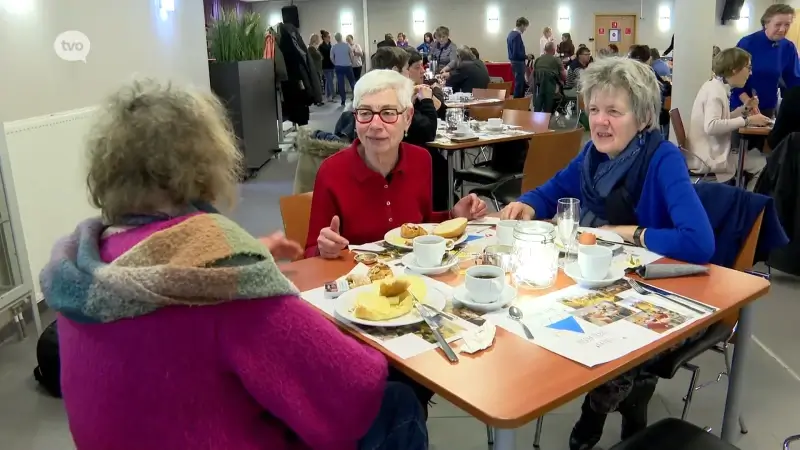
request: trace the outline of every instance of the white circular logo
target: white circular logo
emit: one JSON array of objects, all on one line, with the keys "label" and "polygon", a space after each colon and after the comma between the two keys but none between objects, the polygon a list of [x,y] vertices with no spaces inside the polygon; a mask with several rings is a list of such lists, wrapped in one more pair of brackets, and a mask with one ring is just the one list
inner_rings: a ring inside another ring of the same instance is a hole
[{"label": "white circular logo", "polygon": [[60,58],[66,61],[81,61],[86,63],[86,59],[90,51],[91,46],[89,38],[83,33],[79,31],[72,30],[63,32],[57,36],[53,45],[56,54]]}]

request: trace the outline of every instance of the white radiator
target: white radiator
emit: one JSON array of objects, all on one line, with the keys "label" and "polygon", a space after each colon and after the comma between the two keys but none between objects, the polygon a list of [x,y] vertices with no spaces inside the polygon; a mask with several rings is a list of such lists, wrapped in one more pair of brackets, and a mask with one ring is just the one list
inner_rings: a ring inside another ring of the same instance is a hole
[{"label": "white radiator", "polygon": [[35,292],[40,295],[39,274],[49,258],[52,247],[56,240],[74,230],[77,222],[100,213],[89,204],[86,183],[85,140],[98,109],[93,107],[5,123],[5,139],[13,180],[5,179],[6,184],[13,183]]}]

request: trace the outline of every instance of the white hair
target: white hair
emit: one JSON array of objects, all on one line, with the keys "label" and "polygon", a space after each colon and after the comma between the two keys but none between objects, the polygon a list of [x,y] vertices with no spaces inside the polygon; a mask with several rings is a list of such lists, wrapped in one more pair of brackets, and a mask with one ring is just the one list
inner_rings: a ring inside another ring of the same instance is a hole
[{"label": "white hair", "polygon": [[659,128],[659,113],[661,109],[661,88],[654,71],[650,66],[635,60],[627,58],[608,56],[610,57],[599,58],[580,73],[580,93],[583,97],[585,104],[589,104],[592,97],[596,92],[612,90],[628,93],[631,109],[638,124],[654,130]]},{"label": "white hair", "polygon": [[340,32],[336,32],[334,36],[334,38],[336,41],[337,42],[342,42],[342,34]]},{"label": "white hair", "polygon": [[397,96],[399,104],[405,109],[412,106],[413,84],[411,80],[397,71],[391,70],[373,70],[368,72],[359,79],[355,86],[353,96],[353,107],[358,109],[364,96],[388,90],[394,90]]}]

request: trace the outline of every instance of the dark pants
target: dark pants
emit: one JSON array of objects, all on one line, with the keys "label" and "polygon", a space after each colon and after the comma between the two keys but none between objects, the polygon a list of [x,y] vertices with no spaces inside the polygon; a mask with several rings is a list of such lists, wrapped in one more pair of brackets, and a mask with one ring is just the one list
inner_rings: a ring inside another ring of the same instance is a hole
[{"label": "dark pants", "polygon": [[344,105],[346,100],[347,94],[345,88],[345,77],[350,85],[351,89],[354,89],[355,83],[355,78],[352,66],[336,66],[335,70],[336,74],[337,82],[337,86],[341,100],[341,104]]},{"label": "dark pants", "polygon": [[362,67],[353,67],[354,77],[357,82],[360,78],[362,71]]},{"label": "dark pants", "polygon": [[511,61],[511,67],[514,78],[514,90],[513,94],[514,98],[520,98],[524,97],[525,85],[525,78],[526,66],[524,61]]},{"label": "dark pants", "polygon": [[334,77],[335,69],[323,69],[324,81],[324,92],[326,100],[331,100],[334,96]]},{"label": "dark pants", "polygon": [[448,200],[449,196],[447,159],[441,154],[439,150],[426,147],[431,155],[432,161],[432,203],[434,211],[449,211],[449,206]]},{"label": "dark pants", "polygon": [[358,450],[426,450],[428,446],[428,434],[422,407],[415,397],[413,389],[406,384],[390,381],[386,387],[378,415],[365,435],[358,443]]},{"label": "dark pants", "polygon": [[413,380],[403,373],[391,366],[389,368],[388,381],[401,383],[409,387],[419,403],[423,408],[425,417],[427,417],[427,408],[434,394],[431,390],[425,387]]}]

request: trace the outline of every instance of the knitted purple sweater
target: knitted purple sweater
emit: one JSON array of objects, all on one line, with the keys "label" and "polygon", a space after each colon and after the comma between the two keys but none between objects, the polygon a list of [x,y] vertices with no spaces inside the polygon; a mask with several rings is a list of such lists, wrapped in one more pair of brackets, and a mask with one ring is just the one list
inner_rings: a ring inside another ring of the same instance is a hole
[{"label": "knitted purple sweater", "polygon": [[[387,377],[387,363],[383,355],[343,334],[338,328],[307,303],[293,295],[247,301],[234,301],[212,306],[192,307],[170,306],[144,316],[100,324],[80,324],[59,316],[59,331],[63,395],[71,431],[79,450],[203,449],[338,450],[354,449],[377,415]],[[181,218],[140,227],[108,237],[102,244],[102,258],[108,263],[151,234],[186,219]]]}]

